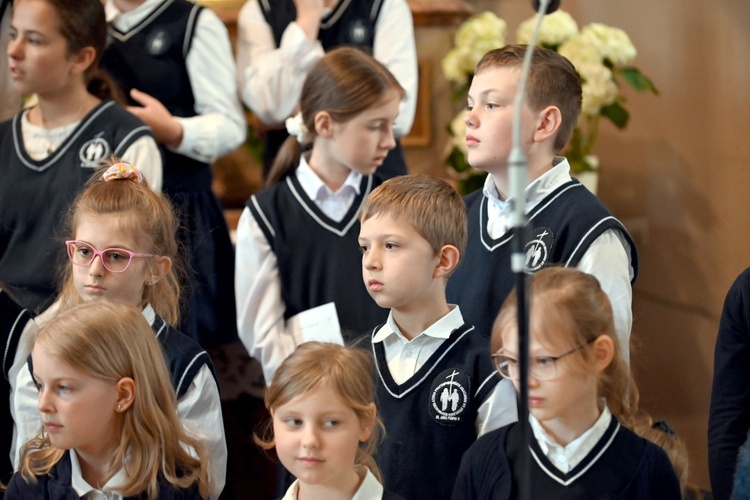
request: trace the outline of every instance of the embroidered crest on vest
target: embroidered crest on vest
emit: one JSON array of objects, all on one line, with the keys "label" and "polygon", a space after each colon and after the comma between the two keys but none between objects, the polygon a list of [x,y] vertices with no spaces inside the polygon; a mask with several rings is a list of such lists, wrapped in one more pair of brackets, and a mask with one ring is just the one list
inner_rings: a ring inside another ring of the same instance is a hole
[{"label": "embroidered crest on vest", "polygon": [[349,38],[354,44],[365,44],[370,38],[370,30],[366,23],[360,19],[357,19],[350,24],[348,28],[348,32]]},{"label": "embroidered crest on vest", "polygon": [[171,42],[170,34],[164,30],[158,30],[150,36],[146,42],[146,49],[148,53],[153,56],[158,56],[164,54],[169,49]]},{"label": "embroidered crest on vest", "polygon": [[453,368],[441,372],[434,380],[430,393],[429,410],[432,417],[437,423],[447,426],[454,426],[460,423],[468,411],[471,389],[469,376],[462,370]]},{"label": "embroidered crest on vest", "polygon": [[83,144],[79,151],[79,160],[80,158],[82,168],[92,168],[92,169],[100,167],[102,160],[109,156],[111,150],[108,142],[100,136],[104,133],[99,133],[97,136]]},{"label": "embroidered crest on vest", "polygon": [[532,274],[546,266],[549,261],[551,250],[555,239],[554,234],[551,229],[544,227],[536,228],[533,232],[531,238],[524,246],[525,260],[525,272]]}]

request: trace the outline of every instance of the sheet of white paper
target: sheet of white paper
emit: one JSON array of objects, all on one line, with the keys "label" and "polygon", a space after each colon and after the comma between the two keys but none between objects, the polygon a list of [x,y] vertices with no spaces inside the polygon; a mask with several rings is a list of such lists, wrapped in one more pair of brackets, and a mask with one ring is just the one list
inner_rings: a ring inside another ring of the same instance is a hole
[{"label": "sheet of white paper", "polygon": [[297,345],[309,341],[317,341],[335,343],[340,345],[344,345],[344,343],[334,301],[326,304],[304,311],[288,319],[288,321],[291,325]]}]

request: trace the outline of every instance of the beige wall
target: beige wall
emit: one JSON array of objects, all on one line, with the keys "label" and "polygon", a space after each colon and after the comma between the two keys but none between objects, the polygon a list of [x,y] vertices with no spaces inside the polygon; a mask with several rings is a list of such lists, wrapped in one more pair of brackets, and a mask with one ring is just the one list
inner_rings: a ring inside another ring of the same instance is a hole
[{"label": "beige wall", "polygon": [[[624,132],[604,123],[596,149],[602,165],[599,196],[636,234],[640,259],[640,275],[634,289],[633,366],[641,389],[642,407],[658,418],[666,418],[688,442],[693,482],[708,488],[706,433],[715,337],[724,296],[734,278],[749,264],[750,224],[748,194],[750,183],[750,64],[746,63],[750,52],[750,2],[734,0],[632,0],[625,2],[593,0],[563,0],[562,5],[581,25],[595,20],[625,29],[638,49],[637,66],[652,78],[662,94],[658,97],[626,91],[632,121]],[[413,149],[408,152],[411,170],[442,175],[438,154],[446,140],[442,129],[452,112],[447,85],[441,80],[439,67],[434,67],[432,107],[436,143],[433,149]],[[524,0],[469,1],[477,11],[492,10],[508,22],[510,42],[519,23],[531,15],[530,1]],[[444,31],[424,29],[417,34],[421,57],[436,57],[451,45]]]}]

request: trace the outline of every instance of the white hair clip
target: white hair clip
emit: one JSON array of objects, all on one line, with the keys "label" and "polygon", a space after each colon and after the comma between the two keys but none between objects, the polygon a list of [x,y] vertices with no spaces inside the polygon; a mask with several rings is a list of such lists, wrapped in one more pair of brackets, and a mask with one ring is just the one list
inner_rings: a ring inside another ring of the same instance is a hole
[{"label": "white hair clip", "polygon": [[303,118],[301,113],[297,113],[296,115],[285,120],[285,124],[287,132],[291,135],[296,137],[298,143],[303,144],[307,141],[308,131],[307,127],[305,126]]}]

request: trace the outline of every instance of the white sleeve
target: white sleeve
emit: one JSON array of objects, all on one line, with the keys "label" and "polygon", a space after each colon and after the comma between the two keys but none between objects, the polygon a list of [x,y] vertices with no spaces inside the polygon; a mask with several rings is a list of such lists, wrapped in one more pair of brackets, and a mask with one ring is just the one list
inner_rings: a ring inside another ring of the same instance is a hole
[{"label": "white sleeve", "polygon": [[325,54],[320,42],[311,42],[296,22],[290,23],[285,30],[278,49],[271,28],[265,20],[257,0],[248,0],[241,9],[238,16],[237,57],[237,79],[242,100],[263,123],[272,126],[279,125],[296,110],[304,80],[311,66]]},{"label": "white sleeve", "polygon": [[475,426],[477,433],[477,437],[491,431],[518,421],[517,395],[514,387],[510,380],[502,378],[495,386],[492,392],[485,402],[481,405],[478,411]]},{"label": "white sleeve", "polygon": [[[20,441],[18,435],[17,423],[24,418],[21,414],[16,413],[17,409],[15,405],[15,397],[19,382],[19,375],[22,370],[28,373],[27,360],[32,350],[34,338],[39,329],[34,320],[29,320],[22,331],[18,344],[12,365],[8,373],[8,379],[10,387],[10,409],[14,424],[10,453],[11,462],[15,467],[17,464],[17,452],[26,441]],[[41,426],[41,420],[38,416],[37,403],[37,392],[32,380],[32,386],[33,391],[28,391],[27,395],[27,399],[33,399],[33,410],[38,419],[38,425]],[[35,431],[29,438],[34,437]]]},{"label": "white sleeve", "polygon": [[183,138],[181,144],[174,151],[180,154],[209,164],[240,146],[245,139],[247,126],[244,114],[239,104],[235,76],[235,65],[227,28],[212,10],[205,8],[200,12],[190,50],[186,59],[186,66],[195,101],[196,116],[188,118],[177,118],[183,128]]},{"label": "white sleeve", "polygon": [[12,398],[11,412],[15,423],[15,429],[11,454],[11,459],[14,469],[18,468],[19,454],[24,444],[33,438],[41,429],[42,423],[37,404],[38,400],[38,392],[27,364],[24,364],[18,372]]},{"label": "white sleeve", "polygon": [[161,192],[163,179],[163,168],[162,155],[157,143],[152,136],[143,136],[132,143],[122,154],[121,160],[135,166],[142,172],[150,187],[157,192]]},{"label": "white sleeve", "polygon": [[622,354],[629,367],[629,342],[632,324],[632,288],[631,281],[634,275],[634,270],[631,264],[631,248],[619,230],[609,229],[599,236],[590,246],[582,257],[577,267],[581,271],[591,274],[599,280],[600,285],[609,298],[612,306],[616,333],[619,339]]},{"label": "white sleeve", "polygon": [[406,0],[385,0],[376,23],[373,52],[374,58],[384,64],[394,75],[406,92],[405,98],[402,102],[394,126],[394,134],[398,137],[407,135],[412,127],[416,110],[418,87],[418,75],[417,54],[411,10]]},{"label": "white sleeve", "polygon": [[218,386],[209,368],[205,364],[197,373],[186,393],[177,403],[177,410],[185,429],[206,447],[210,461],[208,470],[210,483],[209,488],[209,495],[211,499],[218,499],[225,485],[227,465],[227,449]]},{"label": "white sleeve", "polygon": [[285,328],[284,312],[286,307],[282,297],[281,283],[276,257],[252,214],[246,206],[239,220],[237,230],[235,277],[235,287],[237,307],[237,320],[239,337],[250,355],[261,363],[266,383],[270,383],[274,373],[283,360],[295,350],[295,342],[292,333]]}]

